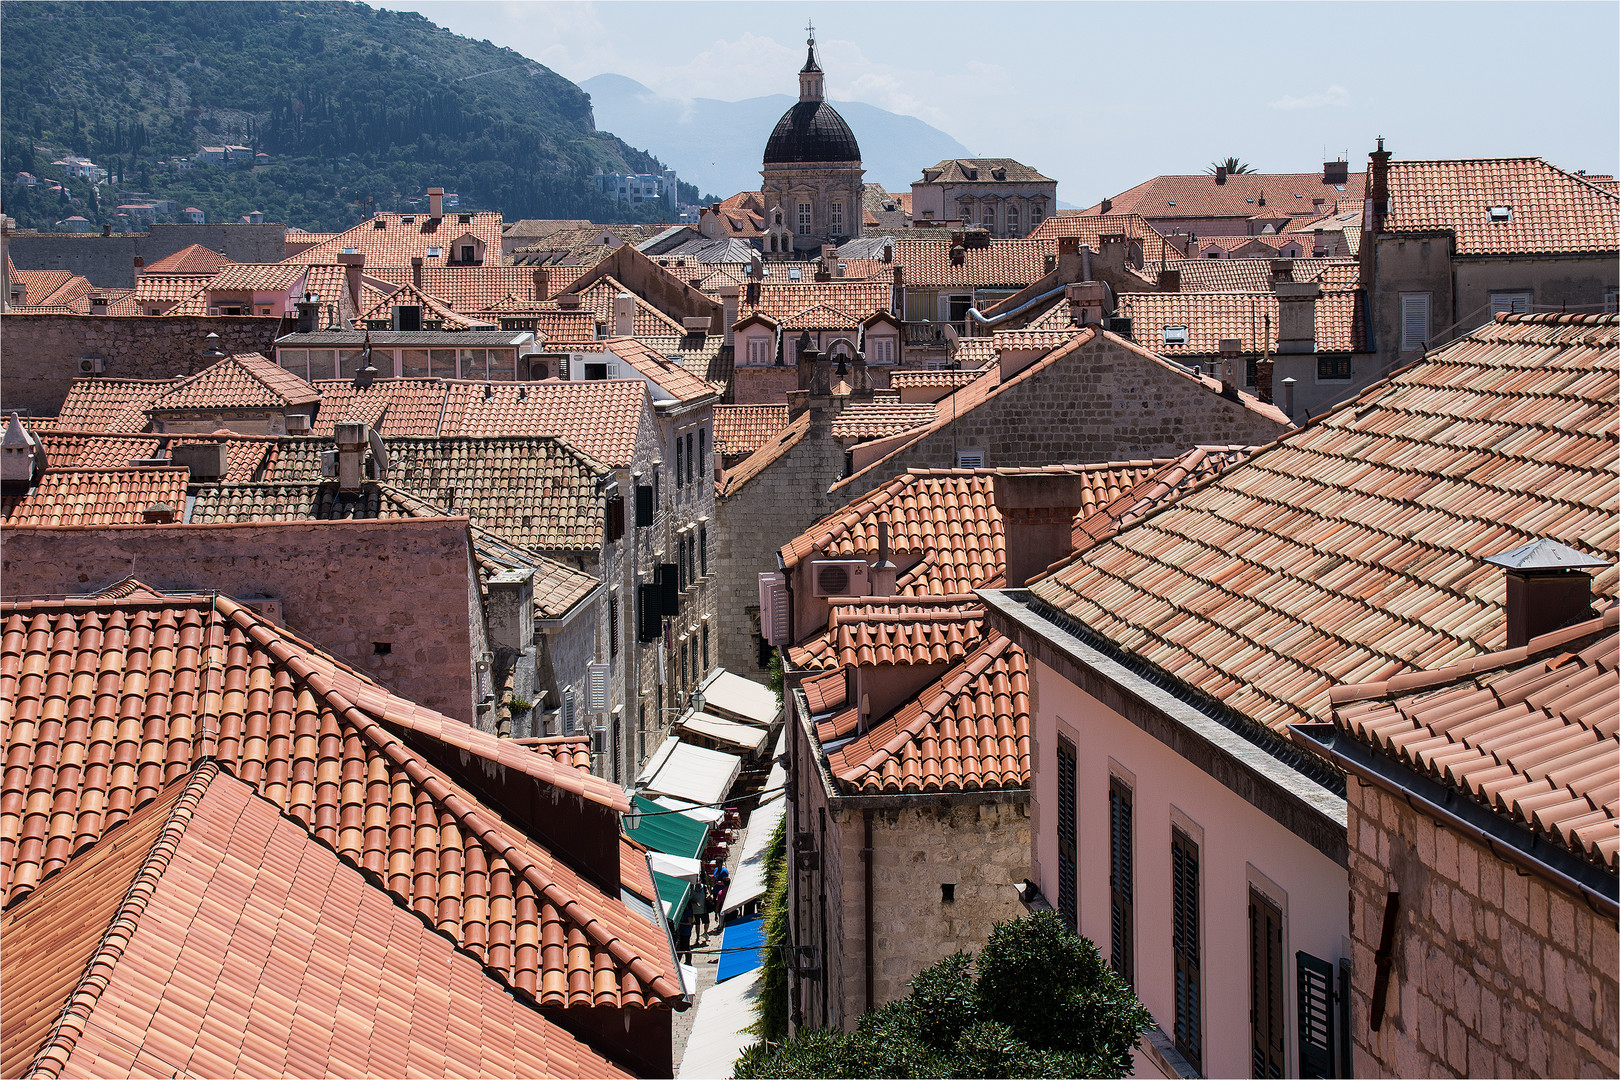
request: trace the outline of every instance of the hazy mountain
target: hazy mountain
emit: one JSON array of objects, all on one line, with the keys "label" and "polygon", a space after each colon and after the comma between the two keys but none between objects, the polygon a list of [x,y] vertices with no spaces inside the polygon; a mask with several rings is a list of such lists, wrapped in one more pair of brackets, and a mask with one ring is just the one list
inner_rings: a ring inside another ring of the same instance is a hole
[{"label": "hazy mountain", "polygon": [[[596,123],[630,144],[647,150],[677,170],[681,180],[722,198],[743,190],[758,190],[763,148],[777,120],[797,99],[780,93],[733,102],[702,98],[687,100],[664,96],[625,76],[605,73],[578,84],[590,95]],[[970,150],[952,137],[914,117],[896,114],[864,103],[833,101],[861,145],[867,181],[881,184],[890,191],[909,191],[910,183],[921,178],[921,169],[946,158],[970,156]]]}]

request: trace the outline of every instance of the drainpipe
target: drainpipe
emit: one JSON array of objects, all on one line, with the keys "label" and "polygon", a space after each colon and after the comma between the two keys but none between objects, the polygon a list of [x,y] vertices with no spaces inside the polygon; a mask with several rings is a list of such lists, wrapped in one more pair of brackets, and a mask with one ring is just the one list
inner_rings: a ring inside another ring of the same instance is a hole
[{"label": "drainpipe", "polygon": [[[1032,299],[1012,310],[993,317],[986,317],[975,307],[970,308],[968,312],[969,318],[981,325],[993,326],[1024,312],[1033,306],[1050,299],[1064,292],[1068,285],[1065,284]],[[1086,255],[1089,259],[1089,250]]]},{"label": "drainpipe", "polygon": [[865,963],[864,967],[866,1012],[871,1012],[875,1007],[875,983],[873,925],[873,809],[865,809],[863,813],[864,843],[862,854],[864,865],[864,923]]}]

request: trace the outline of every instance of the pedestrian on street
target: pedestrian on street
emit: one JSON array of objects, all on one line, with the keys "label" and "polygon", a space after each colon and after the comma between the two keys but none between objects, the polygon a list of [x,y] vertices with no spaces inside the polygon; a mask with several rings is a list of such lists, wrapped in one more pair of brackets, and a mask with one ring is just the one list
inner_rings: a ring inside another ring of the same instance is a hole
[{"label": "pedestrian on street", "polygon": [[677,929],[677,953],[683,963],[692,964],[692,939],[694,923],[693,915],[689,905],[681,919]]}]

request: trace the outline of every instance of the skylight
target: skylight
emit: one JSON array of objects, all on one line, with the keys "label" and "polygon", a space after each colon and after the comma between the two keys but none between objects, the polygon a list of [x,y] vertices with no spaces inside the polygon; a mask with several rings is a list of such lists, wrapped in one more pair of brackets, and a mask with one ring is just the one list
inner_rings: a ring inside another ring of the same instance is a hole
[{"label": "skylight", "polygon": [[1505,222],[1511,220],[1512,211],[1510,206],[1502,205],[1491,206],[1488,211],[1490,220],[1494,222]]},{"label": "skylight", "polygon": [[1167,325],[1163,327],[1163,344],[1168,345],[1185,345],[1188,341],[1188,328],[1184,325],[1171,326]]},{"label": "skylight", "polygon": [[802,280],[802,270],[798,267],[791,267],[789,270],[789,275],[790,279],[795,281]]},{"label": "skylight", "polygon": [[358,248],[354,247],[343,247],[341,254],[358,254]]},{"label": "skylight", "polygon": [[443,248],[440,246],[429,246],[427,249],[427,256],[431,258],[443,257]]}]

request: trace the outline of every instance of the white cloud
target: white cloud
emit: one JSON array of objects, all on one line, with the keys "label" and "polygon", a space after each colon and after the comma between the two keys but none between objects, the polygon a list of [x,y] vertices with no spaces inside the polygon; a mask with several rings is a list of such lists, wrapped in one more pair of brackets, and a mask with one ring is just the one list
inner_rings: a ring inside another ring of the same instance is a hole
[{"label": "white cloud", "polygon": [[1330,107],[1348,107],[1352,97],[1347,89],[1336,84],[1331,86],[1325,91],[1300,97],[1286,96],[1268,103],[1268,108],[1285,110],[1312,109]]}]

